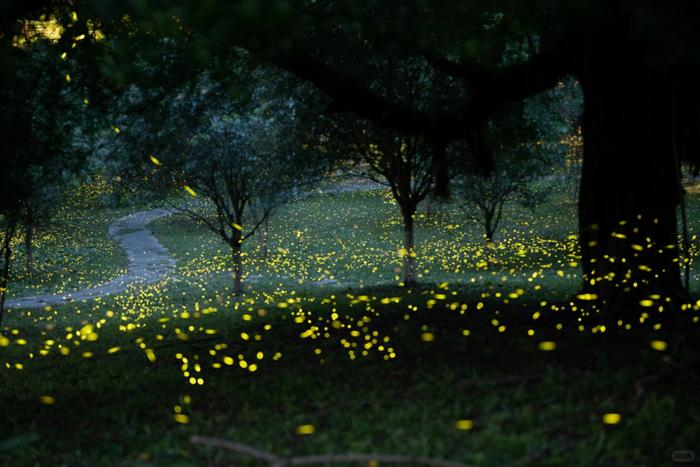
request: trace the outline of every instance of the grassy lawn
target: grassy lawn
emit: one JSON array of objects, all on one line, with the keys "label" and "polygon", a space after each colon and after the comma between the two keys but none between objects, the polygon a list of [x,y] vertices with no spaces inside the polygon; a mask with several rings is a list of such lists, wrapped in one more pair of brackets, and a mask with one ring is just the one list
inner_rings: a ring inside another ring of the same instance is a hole
[{"label": "grassy lawn", "polygon": [[[341,285],[357,285],[397,284],[400,278],[402,229],[399,211],[391,199],[387,189],[369,191],[343,192],[312,197],[282,208],[271,220],[268,257],[260,255],[260,242],[252,236],[244,245],[244,272],[257,284],[261,282],[300,285],[333,279]],[[505,218],[494,249],[487,248],[480,227],[468,220],[454,203],[445,204],[433,203],[432,210],[419,212],[416,221],[417,267],[419,280],[431,282],[469,283],[510,285],[535,284],[532,278],[545,279],[551,289],[560,289],[569,295],[575,291],[578,272],[575,218],[571,207],[563,200],[557,198],[533,212],[524,211],[515,205],[506,207]],[[183,214],[157,220],[151,228],[178,261],[179,274],[186,277],[231,271],[230,249],[204,227],[194,223]]]},{"label": "grassy lawn", "polygon": [[[487,250],[476,227],[465,222],[456,207],[448,205],[418,218],[417,235],[421,287],[409,291],[396,285],[400,242],[398,212],[381,190],[311,197],[284,208],[272,221],[269,257],[263,258],[254,239],[245,246],[248,289],[244,298],[232,297],[227,249],[215,237],[179,215],[161,219],[152,228],[178,261],[177,275],[163,282],[85,304],[67,304],[48,311],[14,311],[8,315],[0,346],[0,415],[0,465],[94,465],[267,465],[240,454],[190,443],[190,435],[214,436],[243,443],[284,456],[361,452],[429,456],[474,465],[673,465],[671,454],[678,450],[700,450],[697,427],[700,422],[698,305],[679,312],[650,313],[644,320],[633,315],[613,324],[581,313],[570,300],[579,282],[573,208],[554,198],[532,213],[511,206],[494,250]],[[698,211],[697,199],[692,198],[691,213]]]},{"label": "grassy lawn", "polygon": [[134,208],[128,209],[83,208],[77,209],[63,207],[55,216],[51,224],[36,231],[34,244],[35,272],[30,275],[27,270],[23,236],[18,236],[13,244],[14,259],[8,297],[16,297],[48,293],[59,293],[86,288],[92,285],[105,282],[126,272],[127,258],[120,246],[108,233],[109,225],[117,219],[132,212]]}]

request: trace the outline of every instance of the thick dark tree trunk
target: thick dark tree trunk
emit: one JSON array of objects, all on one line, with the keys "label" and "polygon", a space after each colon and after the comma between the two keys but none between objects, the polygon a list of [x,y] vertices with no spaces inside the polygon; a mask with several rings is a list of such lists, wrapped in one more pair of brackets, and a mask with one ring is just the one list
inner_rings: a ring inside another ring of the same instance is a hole
[{"label": "thick dark tree trunk", "polygon": [[403,214],[404,234],[404,245],[405,253],[403,257],[403,282],[405,286],[412,287],[416,285],[415,251],[414,228],[414,219],[415,209],[413,210],[408,210]]},{"label": "thick dark tree trunk", "polygon": [[[13,224],[5,230],[0,252],[2,253],[2,271],[0,271],[0,324],[1,326],[4,315],[6,297],[9,280],[9,275],[11,263],[11,241],[14,235],[15,229]],[[11,219],[10,222],[14,222]]]},{"label": "thick dark tree trunk", "polygon": [[243,291],[242,286],[242,259],[241,248],[240,243],[230,245],[232,248],[233,265],[234,291],[234,295],[241,295]]},{"label": "thick dark tree trunk", "polygon": [[35,270],[34,264],[33,245],[33,238],[35,229],[34,224],[30,218],[25,227],[25,236],[24,240],[26,263],[26,272],[30,275],[34,274]]},{"label": "thick dark tree trunk", "polygon": [[670,80],[659,72],[650,71],[618,58],[609,60],[609,71],[604,75],[598,70],[596,74],[582,78],[585,107],[583,120],[584,156],[579,199],[579,222],[584,288],[598,297],[598,302],[608,314],[619,314],[636,308],[642,300],[653,300],[661,305],[668,296],[675,301],[682,297],[676,215],[680,192],[677,161],[673,154],[671,123],[671,94]]}]

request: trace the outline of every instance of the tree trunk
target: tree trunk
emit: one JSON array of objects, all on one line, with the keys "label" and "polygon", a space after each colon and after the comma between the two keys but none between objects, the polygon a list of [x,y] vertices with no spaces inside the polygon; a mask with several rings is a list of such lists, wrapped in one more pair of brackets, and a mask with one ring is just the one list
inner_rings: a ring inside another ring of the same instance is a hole
[{"label": "tree trunk", "polygon": [[2,250],[1,249],[3,264],[0,279],[0,325],[2,324],[8,284],[9,282],[9,276],[11,261],[11,241],[14,236],[15,226],[14,222],[12,219],[8,221],[12,225],[7,226],[3,239]]},{"label": "tree trunk", "polygon": [[269,229],[269,220],[267,217],[263,222],[263,223],[259,231],[260,235],[259,237],[260,243],[260,252],[265,259],[268,255],[268,251]]},{"label": "tree trunk", "polygon": [[424,204],[423,211],[425,216],[429,218],[433,216],[434,214],[433,196],[429,196],[425,199]]},{"label": "tree trunk", "polygon": [[486,245],[489,250],[493,249],[495,245],[494,239],[494,235],[493,231],[489,230],[488,229],[485,237],[486,241]]},{"label": "tree trunk", "polygon": [[485,259],[489,265],[497,264],[496,255],[494,239],[495,228],[492,227],[490,219],[485,229],[486,231],[485,238],[486,242],[485,247]]},{"label": "tree trunk", "polygon": [[233,258],[234,292],[235,295],[241,295],[243,291],[242,286],[242,260],[241,247],[240,243],[236,243],[231,245],[232,249]]},{"label": "tree trunk", "polygon": [[25,248],[26,266],[26,270],[29,275],[32,275],[35,271],[34,263],[33,246],[33,239],[35,227],[32,219],[28,219],[27,225],[25,227],[25,240],[24,244]]},{"label": "tree trunk", "polygon": [[483,225],[485,230],[485,234],[486,244],[489,245],[493,245],[493,239],[495,231],[495,228],[493,224],[494,212],[491,210],[484,210],[483,215],[484,213],[484,221]]},{"label": "tree trunk", "polygon": [[406,287],[414,287],[416,284],[415,259],[414,225],[414,220],[415,208],[413,211],[409,210],[403,215],[404,231],[404,245],[405,253],[403,257],[403,282]]},{"label": "tree trunk", "polygon": [[642,300],[654,299],[659,305],[668,297],[675,301],[683,297],[678,256],[676,208],[680,200],[678,165],[672,154],[670,80],[659,72],[654,72],[632,65],[634,59],[620,63],[611,58],[609,72],[602,76],[599,71],[581,79],[584,94],[585,110],[583,118],[584,154],[579,201],[579,223],[584,289],[597,296],[598,302],[609,315],[637,308]]}]

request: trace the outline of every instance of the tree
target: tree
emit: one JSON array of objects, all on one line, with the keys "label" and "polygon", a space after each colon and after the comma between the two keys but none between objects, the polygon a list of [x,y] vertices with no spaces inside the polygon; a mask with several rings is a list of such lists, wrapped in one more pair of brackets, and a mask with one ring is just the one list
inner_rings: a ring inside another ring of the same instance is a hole
[{"label": "tree", "polygon": [[12,257],[11,242],[23,226],[25,231],[25,247],[28,253],[28,268],[32,269],[32,240],[34,229],[41,218],[46,218],[51,212],[50,206],[64,177],[77,167],[83,158],[83,153],[74,150],[75,128],[81,124],[82,103],[77,89],[73,86],[65,64],[60,57],[54,40],[50,37],[26,33],[22,41],[16,41],[12,50],[5,50],[5,61],[11,60],[12,68],[2,70],[2,81],[12,85],[0,89],[0,141],[2,145],[4,167],[0,172],[0,201],[2,274],[0,281],[0,322],[3,314],[5,297],[8,287]]},{"label": "tree", "polygon": [[542,112],[532,113],[525,104],[511,106],[491,120],[485,128],[485,142],[492,152],[494,166],[488,175],[478,175],[472,161],[476,158],[453,157],[453,173],[455,177],[453,185],[466,215],[483,227],[487,244],[491,245],[502,217],[503,208],[506,202],[516,200],[522,207],[533,208],[543,201],[548,191],[536,183],[543,182],[542,177],[550,171],[553,155],[542,144],[545,135],[537,123],[542,119]]},{"label": "tree", "polygon": [[[640,300],[657,295],[677,301],[686,296],[680,281],[675,210],[681,198],[679,167],[681,158],[697,159],[700,92],[695,84],[700,73],[699,32],[695,21],[700,5],[682,0],[657,1],[645,0],[610,2],[583,0],[535,3],[525,0],[471,0],[430,5],[421,0],[350,2],[274,2],[267,8],[253,8],[248,1],[230,2],[220,8],[204,9],[190,1],[128,3],[107,0],[85,3],[86,16],[100,18],[110,35],[131,40],[162,36],[186,38],[193,70],[204,65],[212,56],[224,56],[239,45],[311,82],[330,97],[332,110],[353,113],[383,128],[424,138],[432,146],[437,194],[447,195],[449,169],[445,150],[452,141],[468,139],[470,133],[482,129],[493,112],[510,102],[518,101],[555,86],[564,76],[573,75],[582,86],[585,108],[582,124],[584,148],[579,204],[579,217],[584,286],[609,311],[633,310]],[[370,86],[373,77],[364,76],[363,61],[374,60],[388,49],[426,60],[432,67],[462,82],[466,93],[448,108],[424,110],[382,94]],[[120,78],[127,74],[129,55],[115,45],[110,55]],[[485,173],[492,164],[488,151],[472,150]]]},{"label": "tree", "polygon": [[[411,287],[416,285],[415,246],[414,224],[417,207],[430,194],[434,187],[433,153],[430,145],[422,136],[404,134],[378,127],[370,122],[355,118],[330,118],[327,132],[324,136],[325,144],[338,158],[352,161],[352,173],[389,187],[393,198],[400,209],[403,227],[403,246],[400,251],[403,263],[403,285]],[[371,69],[381,67],[390,69],[391,73],[375,80],[371,86],[398,101],[409,102],[421,108],[435,108],[443,104],[459,91],[449,79],[440,79],[423,62],[387,54],[367,66]]]},{"label": "tree", "polygon": [[533,120],[538,132],[539,143],[538,147],[548,154],[553,166],[556,168],[555,175],[562,179],[565,192],[569,201],[575,206],[578,201],[578,196],[583,150],[583,143],[581,129],[582,103],[583,99],[580,86],[574,79],[570,78],[561,81],[552,89],[526,100],[525,108],[528,116]]},{"label": "tree", "polygon": [[27,181],[31,188],[26,198],[22,200],[19,216],[19,222],[23,230],[24,236],[25,264],[26,272],[31,276],[35,271],[33,241],[37,228],[45,225],[50,219],[59,196],[59,187],[55,184],[56,180],[47,180],[43,175],[35,173],[30,174],[31,179]]},{"label": "tree", "polygon": [[12,255],[12,248],[11,250],[12,241],[16,233],[18,221],[16,217],[17,215],[15,211],[6,208],[3,213],[0,234],[0,252],[2,263],[2,268],[0,272],[0,325],[4,314],[4,307],[8,286]]},{"label": "tree", "polygon": [[484,236],[488,245],[493,245],[495,234],[501,221],[503,208],[506,203],[514,200],[524,207],[533,208],[544,200],[546,192],[533,185],[542,177],[542,166],[538,167],[536,162],[528,159],[526,154],[518,154],[518,150],[512,150],[511,154],[497,158],[494,167],[488,176],[470,174],[459,177],[456,189],[459,197],[462,202],[461,207],[469,218],[479,224],[484,230]]},{"label": "tree", "polygon": [[416,285],[415,246],[415,237],[414,233],[415,217],[418,204],[426,198],[432,189],[433,178],[430,149],[418,138],[370,128],[364,131],[365,141],[358,144],[355,154],[365,165],[363,169],[354,172],[365,176],[371,180],[389,187],[393,198],[400,210],[403,224],[403,248],[399,251],[403,261],[403,277],[402,281],[405,286],[412,287]]},{"label": "tree", "polygon": [[200,118],[191,135],[185,135],[181,142],[186,149],[179,154],[165,154],[163,163],[178,168],[170,173],[191,196],[203,196],[214,209],[215,215],[213,219],[206,213],[191,206],[181,205],[180,209],[218,235],[231,249],[234,274],[234,293],[242,294],[242,245],[264,224],[275,209],[298,194],[299,189],[319,179],[326,172],[322,160],[303,148],[303,134],[297,120],[294,99],[279,97],[273,100],[263,100],[259,94],[246,105],[236,105],[212,83],[205,80],[196,90],[194,95],[180,97],[174,107],[200,107],[191,99],[207,101],[206,110]]}]

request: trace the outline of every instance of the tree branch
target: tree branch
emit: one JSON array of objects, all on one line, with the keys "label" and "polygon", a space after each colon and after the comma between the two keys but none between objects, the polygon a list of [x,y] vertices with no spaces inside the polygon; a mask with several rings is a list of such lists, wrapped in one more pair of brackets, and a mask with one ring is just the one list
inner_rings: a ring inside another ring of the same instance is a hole
[{"label": "tree branch", "polygon": [[190,442],[224,449],[244,454],[268,462],[270,467],[283,467],[293,465],[305,465],[339,463],[356,463],[361,462],[365,463],[375,461],[380,463],[411,464],[433,467],[471,467],[467,464],[431,458],[401,455],[365,454],[341,454],[313,455],[284,458],[272,453],[255,448],[241,443],[215,438],[194,435],[190,437]]},{"label": "tree branch", "polygon": [[276,60],[278,65],[311,82],[333,100],[332,110],[346,111],[367,119],[381,127],[413,135],[425,135],[432,139],[448,142],[463,138],[467,129],[476,127],[485,121],[492,112],[506,103],[522,99],[555,86],[559,80],[569,73],[570,63],[563,54],[540,52],[527,61],[498,70],[490,70],[453,62],[428,52],[429,63],[438,69],[467,82],[473,87],[472,99],[455,109],[438,114],[397,103],[372,91],[352,77],[333,69],[325,63],[298,49]]},{"label": "tree branch", "polygon": [[190,438],[190,442],[196,444],[200,444],[224,449],[240,453],[246,454],[252,457],[266,461],[271,465],[280,466],[285,464],[285,459],[282,458],[272,453],[265,451],[240,443],[232,441],[215,438],[192,435]]},{"label": "tree branch", "polygon": [[429,64],[436,69],[450,76],[467,82],[472,89],[472,100],[463,107],[463,111],[470,107],[483,106],[487,104],[493,105],[489,110],[512,101],[520,100],[548,89],[554,87],[558,81],[569,73],[570,63],[562,53],[542,52],[535,54],[527,61],[499,69],[490,70],[475,64],[454,62],[434,52],[424,52],[424,57]]},{"label": "tree branch", "polygon": [[296,51],[276,60],[279,65],[304,79],[310,81],[333,100],[331,110],[337,112],[346,111],[367,119],[382,127],[410,134],[420,134],[427,128],[431,126],[431,118],[427,113],[408,106],[399,104],[371,91],[355,79],[333,69],[323,62],[300,51]]}]

